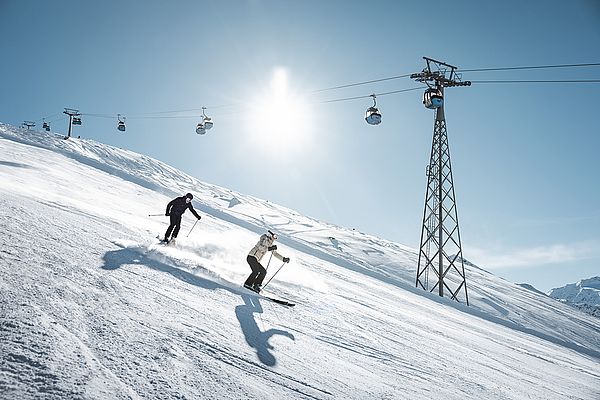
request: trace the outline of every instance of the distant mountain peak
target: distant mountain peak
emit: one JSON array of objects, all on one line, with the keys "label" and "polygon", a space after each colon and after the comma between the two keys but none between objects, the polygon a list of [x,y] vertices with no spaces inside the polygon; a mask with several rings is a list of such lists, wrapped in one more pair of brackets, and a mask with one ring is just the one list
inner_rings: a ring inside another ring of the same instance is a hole
[{"label": "distant mountain peak", "polygon": [[568,284],[562,287],[552,289],[548,294],[550,297],[570,305],[594,316],[600,317],[600,277],[591,277],[593,278],[583,279],[576,283],[572,284]]},{"label": "distant mountain peak", "polygon": [[581,280],[577,284],[582,287],[595,289],[600,290],[600,276],[590,278]]}]

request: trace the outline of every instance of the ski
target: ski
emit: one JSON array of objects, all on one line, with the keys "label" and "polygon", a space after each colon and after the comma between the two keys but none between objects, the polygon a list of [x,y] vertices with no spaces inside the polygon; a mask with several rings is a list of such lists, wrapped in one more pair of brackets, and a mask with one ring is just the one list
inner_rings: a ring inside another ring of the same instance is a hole
[{"label": "ski", "polygon": [[158,239],[158,244],[163,246],[174,245],[176,244],[176,242],[175,238],[169,239],[171,240],[165,241],[165,240],[160,238],[160,235],[158,235],[157,234],[156,239]]},{"label": "ski", "polygon": [[261,299],[262,298],[271,301],[275,303],[290,307],[296,306],[295,305],[295,303],[290,302],[286,300],[275,298],[272,297],[259,295]]},{"label": "ski", "polygon": [[248,291],[262,299],[263,299],[282,305],[289,307],[294,307],[295,303],[282,299],[258,293],[246,287],[243,286],[241,287]]}]

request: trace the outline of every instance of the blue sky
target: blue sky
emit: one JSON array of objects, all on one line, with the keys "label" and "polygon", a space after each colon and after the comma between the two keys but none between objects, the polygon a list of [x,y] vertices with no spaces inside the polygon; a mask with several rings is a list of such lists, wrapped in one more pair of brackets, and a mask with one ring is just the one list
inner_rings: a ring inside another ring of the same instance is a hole
[{"label": "blue sky", "polygon": [[[377,97],[384,121],[376,127],[365,124],[364,110],[373,103],[369,98],[329,103],[322,102],[419,86],[408,78],[315,93],[329,87],[418,72],[424,67],[422,56],[443,60],[462,69],[600,62],[600,4],[595,1],[428,2],[388,1],[105,1],[101,2],[4,0],[0,2],[1,82],[0,121],[15,124],[61,113],[65,106],[83,111],[83,124],[74,134],[154,156],[203,180],[269,200],[323,220],[367,232],[418,248],[434,114],[421,105],[421,90]],[[600,84],[478,84],[465,88],[451,88],[446,91],[446,114],[464,256],[510,281],[531,283],[542,291],[600,273],[600,191],[597,178],[600,131],[595,113]],[[600,79],[600,67],[464,74],[463,79]],[[152,112],[199,109],[205,105],[216,126],[204,136],[195,135],[200,111],[147,115]],[[127,116],[127,133],[116,131],[116,113]],[[66,132],[65,119],[52,122],[53,131]]]}]

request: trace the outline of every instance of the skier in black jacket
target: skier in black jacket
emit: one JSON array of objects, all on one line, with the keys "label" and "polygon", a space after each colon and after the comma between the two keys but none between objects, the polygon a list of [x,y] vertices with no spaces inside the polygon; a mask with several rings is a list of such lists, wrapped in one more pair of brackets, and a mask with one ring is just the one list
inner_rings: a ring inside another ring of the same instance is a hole
[{"label": "skier in black jacket", "polygon": [[[194,209],[191,203],[193,196],[190,192],[184,196],[178,197],[168,203],[165,215],[170,217],[170,224],[162,241],[167,243],[171,240],[176,238],[179,232],[183,213],[188,209],[194,214],[198,220],[202,218]],[[172,232],[172,237],[170,240],[169,238]]]}]

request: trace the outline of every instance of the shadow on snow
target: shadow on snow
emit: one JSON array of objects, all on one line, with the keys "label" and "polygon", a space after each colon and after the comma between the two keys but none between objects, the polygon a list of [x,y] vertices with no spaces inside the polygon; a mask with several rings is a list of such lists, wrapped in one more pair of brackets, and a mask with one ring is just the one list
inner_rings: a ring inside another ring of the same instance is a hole
[{"label": "shadow on snow", "polygon": [[281,335],[293,340],[295,340],[294,335],[286,331],[279,329],[270,329],[264,332],[260,330],[254,318],[253,313],[261,314],[263,310],[258,298],[243,293],[242,298],[246,304],[236,306],[235,311],[236,316],[240,323],[247,343],[251,347],[256,349],[257,355],[260,361],[264,364],[270,366],[274,366],[276,362],[275,358],[269,350],[274,349],[268,342],[271,336],[277,335]]},{"label": "shadow on snow", "polygon": [[280,329],[270,329],[266,331],[261,331],[255,319],[253,314],[262,314],[263,310],[258,297],[241,292],[244,289],[237,290],[233,288],[205,278],[200,277],[184,270],[154,259],[134,248],[123,248],[106,252],[103,258],[104,264],[102,268],[106,270],[116,270],[124,265],[131,264],[142,265],[154,270],[166,273],[183,282],[208,290],[222,289],[241,297],[244,303],[236,306],[235,313],[247,343],[251,347],[255,349],[258,359],[267,366],[276,366],[276,358],[271,352],[273,346],[269,344],[270,338],[275,335],[280,335],[295,340],[293,334]]}]

